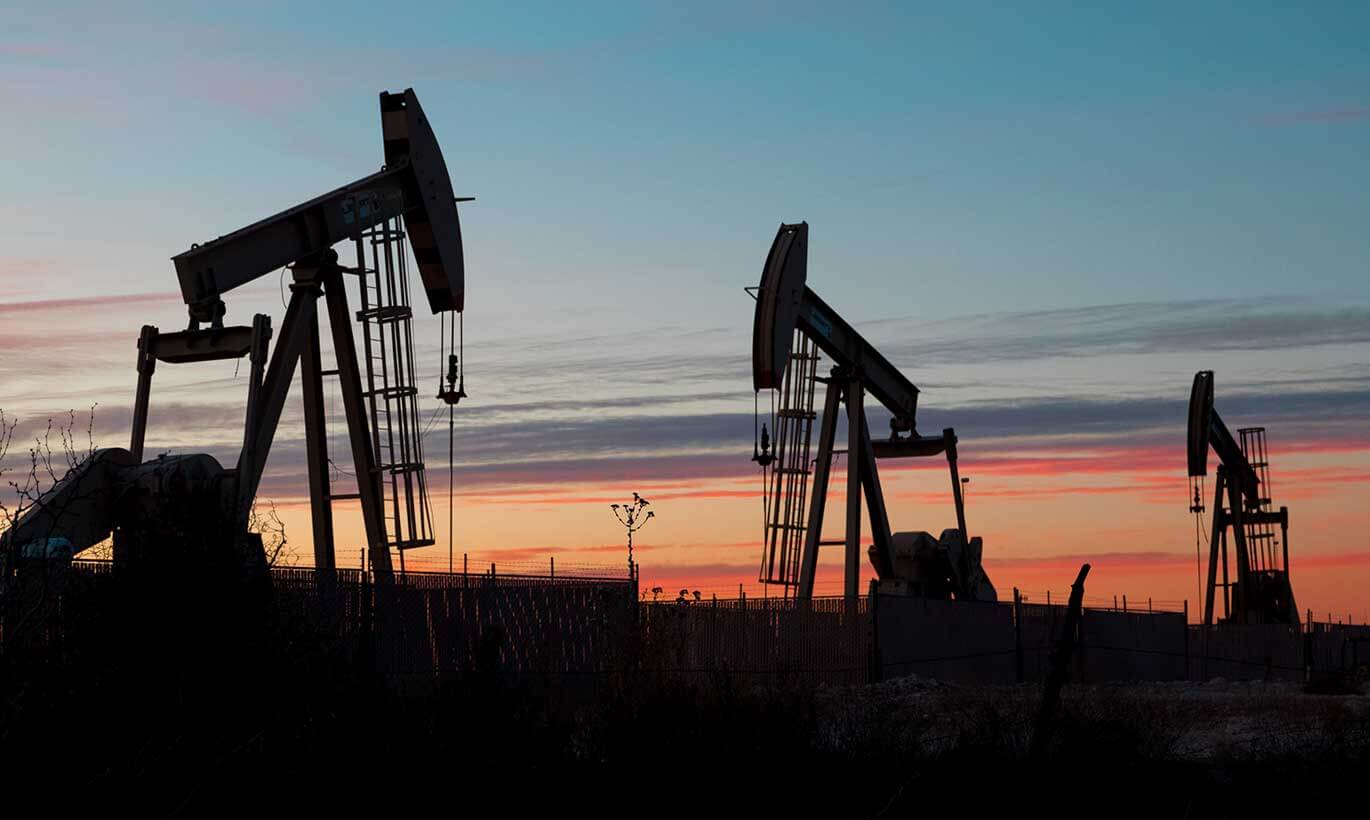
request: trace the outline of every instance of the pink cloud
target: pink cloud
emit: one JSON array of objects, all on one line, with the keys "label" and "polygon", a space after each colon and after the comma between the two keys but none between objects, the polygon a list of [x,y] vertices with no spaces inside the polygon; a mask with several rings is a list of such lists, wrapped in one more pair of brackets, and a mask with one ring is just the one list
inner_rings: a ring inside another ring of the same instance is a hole
[{"label": "pink cloud", "polygon": [[61,50],[48,44],[9,42],[0,44],[0,57],[23,58],[37,58],[57,56]]},{"label": "pink cloud", "polygon": [[[9,302],[0,302],[0,314],[22,313],[27,315],[35,313],[59,311],[66,313],[73,311],[82,311],[106,313],[111,306],[176,302],[181,301],[178,293],[164,292],[105,296],[96,296]],[[4,273],[4,269],[0,269],[0,273]]]}]

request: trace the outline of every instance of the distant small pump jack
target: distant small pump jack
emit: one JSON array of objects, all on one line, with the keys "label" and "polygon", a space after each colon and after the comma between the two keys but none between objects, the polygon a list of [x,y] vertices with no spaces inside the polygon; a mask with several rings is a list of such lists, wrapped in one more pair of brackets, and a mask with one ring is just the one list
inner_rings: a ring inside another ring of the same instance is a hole
[{"label": "distant small pump jack", "polygon": [[[1270,623],[1297,626],[1300,622],[1289,576],[1288,507],[1272,508],[1269,461],[1264,427],[1239,428],[1235,437],[1214,408],[1214,373],[1206,370],[1196,373],[1191,389],[1187,433],[1188,469],[1191,485],[1190,511],[1199,517],[1204,513],[1203,482],[1208,473],[1208,458],[1210,449],[1218,456],[1205,589],[1203,624],[1210,627],[1215,621],[1215,601],[1222,601],[1222,622],[1241,624]],[[1201,518],[1196,529],[1196,550],[1202,533]]]},{"label": "distant small pump jack", "polygon": [[[854,599],[860,593],[862,499],[874,542],[866,552],[879,580],[870,587],[872,594],[910,595],[994,602],[998,597],[981,564],[982,540],[967,533],[961,477],[957,465],[957,438],[953,428],[944,428],[941,435],[920,436],[915,424],[919,388],[807,286],[808,224],[781,224],[770,248],[758,287],[747,289],[756,299],[752,344],[753,392],[770,391],[769,431],[760,423],[759,398],[754,399],[756,435],[753,460],[763,468],[764,542],[759,581],[777,585],[800,600],[813,598],[820,546],[844,547],[844,596]],[[944,529],[939,539],[924,531],[893,533],[877,468],[877,459],[928,457],[946,455],[957,527]],[[824,540],[822,532],[833,460],[845,452],[847,465],[845,538]],[[882,439],[872,435],[865,408],[867,394],[889,412],[890,436]],[[838,416],[844,403],[848,426],[846,451],[835,449]],[[813,401],[818,383],[827,385],[821,415]],[[818,375],[819,354],[833,360],[829,376]],[[817,458],[811,458],[812,428],[820,417]]]}]

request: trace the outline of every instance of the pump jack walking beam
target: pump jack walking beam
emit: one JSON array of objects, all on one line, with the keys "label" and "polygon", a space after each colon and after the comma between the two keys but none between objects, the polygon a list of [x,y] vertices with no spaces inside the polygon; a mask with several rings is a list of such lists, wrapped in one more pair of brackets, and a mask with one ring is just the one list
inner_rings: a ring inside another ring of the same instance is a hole
[{"label": "pump jack walking beam", "polygon": [[464,265],[455,196],[440,147],[412,88],[400,93],[379,95],[386,166],[380,171],[202,245],[197,245],[173,258],[185,303],[189,307],[192,330],[205,320],[218,327],[224,311],[221,295],[286,265],[297,262],[397,216],[404,216],[410,227],[409,236],[432,312],[464,309]]}]

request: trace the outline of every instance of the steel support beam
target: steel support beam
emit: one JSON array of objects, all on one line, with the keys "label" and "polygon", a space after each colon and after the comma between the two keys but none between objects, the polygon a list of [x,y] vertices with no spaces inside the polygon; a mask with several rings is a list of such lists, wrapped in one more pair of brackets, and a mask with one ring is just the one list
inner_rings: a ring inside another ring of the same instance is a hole
[{"label": "steel support beam", "polygon": [[256,409],[252,413],[254,424],[251,447],[244,446],[238,462],[238,491],[237,500],[240,517],[244,520],[256,493],[297,363],[305,346],[312,319],[316,314],[319,285],[312,277],[312,271],[303,271],[297,267],[295,283],[291,285],[292,295],[282,324],[281,331],[263,378]]},{"label": "steel support beam", "polygon": [[866,500],[867,514],[871,524],[873,544],[877,558],[878,575],[893,569],[892,546],[892,537],[887,510],[880,481],[867,418],[861,413],[861,432],[858,451],[861,460],[860,476]]},{"label": "steel support beam", "polygon": [[301,374],[307,462],[311,509],[314,562],[317,571],[332,572],[336,566],[328,465],[328,457],[318,316],[312,316],[301,363]]},{"label": "steel support beam", "polygon": [[1241,472],[1230,474],[1227,484],[1229,500],[1231,504],[1229,519],[1236,548],[1236,572],[1238,581],[1236,585],[1233,606],[1237,623],[1249,623],[1249,615],[1246,604],[1248,590],[1247,583],[1250,573],[1250,564],[1244,526],[1244,480]]},{"label": "steel support beam", "polygon": [[957,440],[953,428],[944,428],[943,433],[944,447],[951,477],[953,496],[958,525],[961,535],[963,544],[968,548],[970,543],[966,523],[962,488],[958,467]]},{"label": "steel support beam", "polygon": [[336,254],[330,251],[331,262],[321,267],[324,290],[344,407],[355,469],[371,568],[380,583],[388,583],[392,576],[392,565],[384,526],[379,468],[373,452],[362,383],[356,354],[346,293],[341,272],[336,263]]},{"label": "steel support beam", "polygon": [[1292,591],[1292,582],[1289,578],[1288,525],[1288,507],[1281,507],[1278,514],[1281,531],[1281,540],[1283,555],[1283,568],[1289,592],[1288,599],[1289,623],[1296,625],[1300,622],[1297,606]]},{"label": "steel support beam", "polygon": [[129,450],[135,463],[141,463],[143,455],[150,394],[150,387],[156,364],[155,350],[158,333],[157,326],[143,325],[137,345],[137,366],[138,378],[133,411],[131,441]]},{"label": "steel support beam", "polygon": [[1206,599],[1204,605],[1204,626],[1213,626],[1214,600],[1217,587],[1217,572],[1220,555],[1220,539],[1223,529],[1222,499],[1224,492],[1225,472],[1221,466],[1217,470],[1215,485],[1215,495],[1212,510],[1213,517],[1209,542],[1210,552],[1206,583]]},{"label": "steel support beam", "polygon": [[812,598],[826,499],[828,491],[838,414],[840,409],[842,389],[838,380],[829,380],[826,388],[818,451],[815,464],[804,546],[801,557],[800,580],[796,595],[796,599],[807,600]]},{"label": "steel support beam", "polygon": [[844,576],[844,596],[849,599],[859,596],[860,565],[862,464],[860,453],[864,417],[862,380],[852,376],[846,387],[846,410],[848,418],[848,443],[846,503],[846,522]]},{"label": "steel support beam", "polygon": [[[270,317],[259,313],[255,317],[247,350],[250,357],[248,394],[245,413],[243,442],[239,460],[240,465],[254,466],[257,462],[255,449],[258,445],[257,434],[259,426],[268,347],[271,336]],[[241,528],[245,530],[249,522],[251,499],[239,507]]]}]

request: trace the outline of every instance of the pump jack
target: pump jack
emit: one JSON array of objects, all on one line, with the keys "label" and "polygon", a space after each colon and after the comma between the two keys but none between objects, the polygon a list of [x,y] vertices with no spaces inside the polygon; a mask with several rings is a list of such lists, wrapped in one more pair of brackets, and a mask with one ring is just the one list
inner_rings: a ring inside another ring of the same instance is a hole
[{"label": "pump jack", "polygon": [[[957,438],[953,428],[945,428],[940,436],[920,436],[914,426],[919,389],[806,285],[808,224],[781,224],[768,255],[757,292],[753,334],[753,389],[789,390],[797,377],[795,363],[817,362],[816,354],[795,352],[815,346],[835,362],[830,378],[808,377],[827,385],[807,518],[802,524],[786,520],[790,509],[802,512],[803,503],[796,504],[785,477],[800,472],[807,478],[807,432],[802,437],[802,454],[795,458],[759,451],[755,459],[765,467],[775,462],[775,491],[768,499],[767,546],[763,561],[763,581],[794,587],[797,599],[812,598],[831,466],[840,407],[845,403],[848,426],[846,527],[845,546],[844,591],[849,599],[859,595],[861,504],[863,493],[873,532],[868,556],[878,575],[872,593],[996,601],[996,593],[981,565],[981,538],[968,538],[962,492],[957,465]],[[891,533],[877,468],[877,459],[933,456],[946,454],[958,527],[935,539],[927,532]],[[863,405],[867,392],[891,412],[889,439],[872,439]],[[812,419],[811,410],[782,407],[781,412]],[[792,554],[801,545],[787,536],[802,530],[802,553]],[[777,450],[783,446],[777,432]]]},{"label": "pump jack", "polygon": [[[60,534],[79,552],[115,532],[115,559],[148,558],[149,543],[159,545],[191,528],[218,534],[212,550],[234,549],[247,564],[260,561],[261,546],[246,533],[248,516],[298,362],[302,372],[306,442],[316,568],[327,572],[335,566],[330,503],[337,498],[355,497],[361,504],[371,568],[382,581],[392,573],[389,548],[433,543],[421,538],[389,539],[381,474],[385,469],[411,483],[423,460],[379,465],[380,440],[375,437],[376,401],[412,399],[414,387],[403,385],[365,391],[355,349],[343,274],[366,275],[364,237],[389,256],[407,234],[432,313],[464,309],[464,265],[456,199],[438,143],[412,89],[400,93],[379,94],[385,164],[380,171],[181,254],[173,259],[190,320],[187,330],[165,334],[145,325],[138,341],[138,379],[130,447],[104,449],[45,494],[4,536],[6,546],[18,547]],[[242,450],[235,468],[223,470],[212,456],[200,454],[162,458],[142,464],[152,376],[157,363],[187,363],[244,357],[251,361]],[[290,301],[269,364],[270,318],[257,314],[251,326],[224,326],[224,293],[277,271],[288,265],[293,278]],[[322,376],[339,377],[358,489],[356,496],[329,496]],[[322,371],[318,302],[323,297],[338,366],[335,372]],[[408,321],[409,309],[383,303],[359,311],[357,319],[379,323]],[[358,251],[358,268],[343,267],[333,245],[350,240]],[[142,534],[151,526],[158,537],[128,538],[135,518]],[[398,505],[392,520],[396,533],[404,527]],[[410,502],[407,522],[413,534],[415,510]],[[190,497],[213,501],[187,506]],[[402,234],[390,227],[404,219]]]},{"label": "pump jack", "polygon": [[[1240,445],[1214,408],[1214,372],[1201,370],[1194,376],[1188,414],[1188,468],[1192,492],[1191,512],[1197,515],[1204,511],[1202,480],[1206,473],[1210,445],[1219,458],[1213,505],[1203,624],[1213,625],[1216,594],[1221,588],[1225,621],[1234,624],[1267,623],[1298,625],[1299,619],[1289,578],[1288,509],[1281,506],[1277,512],[1270,509],[1268,460],[1266,453],[1264,428],[1239,428]],[[1228,530],[1232,535],[1235,580],[1229,575]],[[1273,528],[1281,528],[1277,544]],[[1220,566],[1222,581],[1217,581]]]}]

